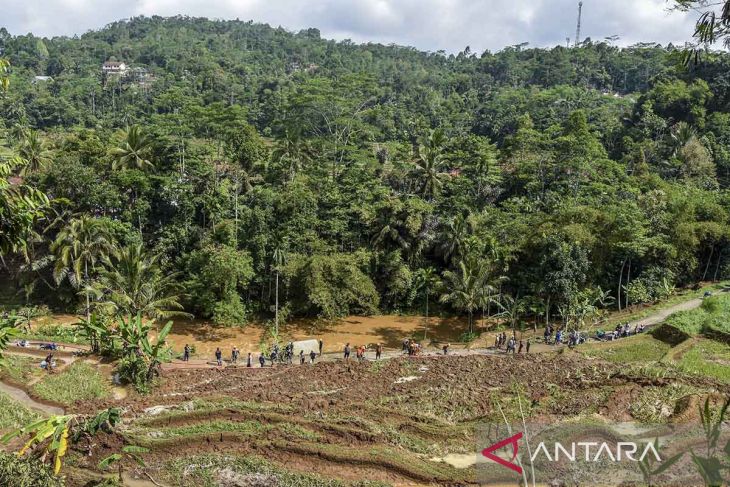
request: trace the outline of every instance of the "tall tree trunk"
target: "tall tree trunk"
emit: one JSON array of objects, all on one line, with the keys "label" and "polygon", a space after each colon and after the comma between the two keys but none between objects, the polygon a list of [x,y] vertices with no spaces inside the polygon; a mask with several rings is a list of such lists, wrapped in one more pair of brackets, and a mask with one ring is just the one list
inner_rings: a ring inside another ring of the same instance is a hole
[{"label": "tall tree trunk", "polygon": [[621,268],[619,278],[618,286],[617,299],[618,307],[618,311],[621,311],[621,298],[622,282],[622,278],[625,266],[627,260],[628,259],[624,258]]},{"label": "tall tree trunk", "polygon": [[721,261],[722,257],[723,250],[721,249],[718,254],[718,258],[717,263],[713,277],[713,281],[717,281],[717,277],[720,266]]},{"label": "tall tree trunk", "polygon": [[714,246],[715,248],[714,244],[711,248],[710,256],[709,257],[702,277],[702,281],[705,281],[709,266],[711,261],[714,254]]},{"label": "tall tree trunk", "polygon": [[427,287],[426,289],[425,310],[425,315],[426,323],[424,331],[424,342],[427,338],[427,332],[429,324],[429,291]]},{"label": "tall tree trunk", "polygon": [[[85,312],[86,316],[87,323],[90,322],[90,301],[89,292],[87,288],[86,291],[86,314]],[[88,285],[88,263],[89,262],[85,261],[84,266],[85,267],[84,274],[84,280],[86,285]]]},{"label": "tall tree trunk", "polygon": [[631,259],[629,259],[628,264],[627,275],[627,279],[626,284],[627,290],[625,302],[627,309],[630,305],[630,301],[629,298],[628,289],[630,284],[631,270]]},{"label": "tall tree trunk", "polygon": [[279,274],[278,269],[276,273],[275,307],[275,332],[278,337],[278,311],[279,303],[278,299],[279,293]]}]

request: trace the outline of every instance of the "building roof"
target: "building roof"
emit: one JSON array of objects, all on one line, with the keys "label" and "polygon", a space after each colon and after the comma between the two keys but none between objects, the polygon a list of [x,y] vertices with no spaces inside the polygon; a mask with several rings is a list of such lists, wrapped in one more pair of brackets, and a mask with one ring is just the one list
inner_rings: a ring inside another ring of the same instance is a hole
[{"label": "building roof", "polygon": [[123,62],[115,61],[107,61],[103,63],[104,68],[105,67],[118,67],[125,66],[127,65]]}]

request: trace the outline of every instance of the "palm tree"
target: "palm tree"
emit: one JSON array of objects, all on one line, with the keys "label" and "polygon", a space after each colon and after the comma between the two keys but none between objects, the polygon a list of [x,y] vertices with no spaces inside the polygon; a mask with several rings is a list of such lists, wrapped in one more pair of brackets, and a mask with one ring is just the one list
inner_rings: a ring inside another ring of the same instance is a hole
[{"label": "palm tree", "polygon": [[444,147],[446,140],[444,133],[440,128],[431,132],[425,144],[418,148],[414,165],[415,170],[422,182],[422,193],[426,198],[430,199],[439,194],[443,184],[442,180],[448,175],[443,171],[447,162],[444,153]]},{"label": "palm tree", "polygon": [[468,258],[460,261],[458,267],[458,271],[444,271],[444,286],[448,291],[441,296],[440,301],[444,303],[449,303],[456,308],[462,311],[466,311],[468,314],[469,334],[473,334],[473,312],[482,306],[484,293],[483,288],[487,277],[487,273],[484,267],[480,265],[477,259],[473,258]]},{"label": "palm tree", "polygon": [[132,125],[123,134],[123,139],[120,145],[110,150],[110,155],[114,158],[112,170],[135,168],[142,170],[155,167],[149,159],[151,152],[151,141],[147,134],[137,125]]},{"label": "palm tree", "polygon": [[516,333],[516,325],[525,309],[527,303],[524,299],[516,298],[505,294],[501,299],[500,306],[503,310],[499,315],[509,319],[514,336]]},{"label": "palm tree", "polygon": [[[113,252],[114,248],[111,238],[106,228],[101,221],[88,216],[84,216],[73,220],[59,232],[50,249],[56,257],[53,275],[58,285],[66,278],[74,289],[79,289],[84,281],[88,285],[89,273],[89,268],[93,269],[98,261]],[[86,298],[86,319],[90,322],[90,301],[89,290],[85,290]]]},{"label": "palm tree", "polygon": [[293,128],[286,128],[282,137],[276,140],[275,148],[272,152],[272,160],[276,162],[286,161],[289,165],[289,178],[293,180],[297,172],[301,171],[312,158],[311,149],[306,139],[302,137],[301,129]]},{"label": "palm tree", "polygon": [[9,84],[9,77],[8,72],[9,74],[10,62],[3,58],[0,58],[0,91],[7,91]]},{"label": "palm tree", "polygon": [[22,174],[26,175],[33,172],[37,172],[51,162],[50,152],[46,148],[44,141],[39,136],[37,131],[31,130],[24,131],[22,141],[18,152],[25,165],[22,170]]},{"label": "palm tree", "polygon": [[426,340],[429,321],[429,298],[441,284],[441,280],[433,267],[426,268],[422,268],[417,271],[415,278],[416,286],[418,290],[423,290],[425,298],[425,317],[426,323],[424,329],[424,340]]},{"label": "palm tree", "polygon": [[457,257],[461,257],[464,253],[467,238],[470,232],[467,216],[460,214],[450,220],[442,231],[442,240],[441,250],[447,263]]},{"label": "palm tree", "polygon": [[177,273],[164,274],[159,265],[159,255],[147,255],[140,244],[135,244],[119,250],[103,260],[107,268],[101,271],[98,282],[89,287],[105,305],[109,307],[118,315],[135,316],[139,314],[154,319],[165,319],[175,316],[192,316],[184,312],[177,293],[178,285],[176,281]]}]

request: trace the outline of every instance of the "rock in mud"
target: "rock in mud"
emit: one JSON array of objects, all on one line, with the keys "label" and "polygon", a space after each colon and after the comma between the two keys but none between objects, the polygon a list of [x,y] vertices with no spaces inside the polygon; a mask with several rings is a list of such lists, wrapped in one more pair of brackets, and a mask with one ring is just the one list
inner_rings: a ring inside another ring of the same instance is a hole
[{"label": "rock in mud", "polygon": [[240,474],[228,468],[217,471],[216,478],[219,487],[278,487],[279,483],[277,477],[272,475],[260,474]]},{"label": "rock in mud", "polygon": [[155,416],[163,413],[171,411],[175,407],[173,406],[157,405],[159,406],[154,406],[144,409],[144,414],[151,416]]}]

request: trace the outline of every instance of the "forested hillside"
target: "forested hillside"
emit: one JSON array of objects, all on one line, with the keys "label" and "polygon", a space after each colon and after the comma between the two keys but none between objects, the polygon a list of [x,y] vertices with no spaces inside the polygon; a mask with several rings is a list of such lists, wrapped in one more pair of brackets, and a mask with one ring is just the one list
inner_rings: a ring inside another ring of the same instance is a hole
[{"label": "forested hillside", "polygon": [[[698,65],[683,66],[683,53],[670,46],[641,45],[624,48],[587,41],[577,48],[533,49],[517,45],[495,53],[429,53],[406,47],[356,44],[322,39],[317,28],[294,33],[250,22],[154,17],[118,22],[76,38],[12,36],[0,28],[0,54],[9,61],[9,90],[0,96],[1,157],[15,156],[10,183],[39,189],[50,198],[49,208],[20,245],[6,246],[3,275],[18,302],[41,303],[70,311],[111,305],[153,316],[177,309],[227,325],[272,317],[278,283],[281,315],[332,318],[350,313],[422,311],[427,298],[447,311],[469,314],[501,312],[514,321],[528,315],[561,317],[577,324],[596,309],[653,301],[669,295],[675,286],[730,277],[728,213],[730,209],[730,56],[708,53]],[[121,68],[101,73],[106,61],[125,63]]]}]

